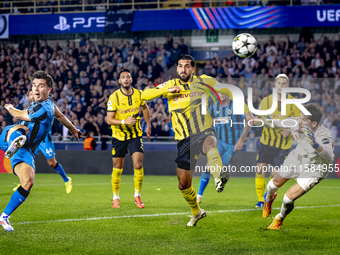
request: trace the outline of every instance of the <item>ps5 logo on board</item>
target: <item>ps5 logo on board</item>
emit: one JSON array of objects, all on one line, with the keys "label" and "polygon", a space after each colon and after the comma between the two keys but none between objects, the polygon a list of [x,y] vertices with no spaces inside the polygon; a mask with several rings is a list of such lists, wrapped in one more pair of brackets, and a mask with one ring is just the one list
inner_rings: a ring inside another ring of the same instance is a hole
[{"label": "ps5 logo on board", "polygon": [[[80,17],[76,17],[72,19],[72,28],[78,28],[76,27],[82,25],[83,28],[91,28],[92,26],[92,22],[94,22],[96,27],[105,27],[105,17],[90,17],[86,19],[87,18]],[[54,29],[62,31],[69,30],[70,30],[71,26],[70,24],[67,24],[67,20],[66,17],[62,16],[59,16],[59,24],[55,25],[54,28]]]},{"label": "ps5 logo on board", "polygon": [[59,16],[59,24],[55,25],[54,28],[54,29],[62,31],[68,30],[70,29],[70,25],[68,24],[67,23],[67,19],[65,17],[61,16]]}]

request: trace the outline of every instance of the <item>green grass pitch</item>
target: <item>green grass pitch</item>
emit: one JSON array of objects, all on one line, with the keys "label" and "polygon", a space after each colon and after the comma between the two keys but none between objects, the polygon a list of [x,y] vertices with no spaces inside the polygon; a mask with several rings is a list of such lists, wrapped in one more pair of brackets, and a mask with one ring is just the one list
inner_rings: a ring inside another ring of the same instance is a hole
[{"label": "green grass pitch", "polygon": [[[234,178],[230,179],[223,193],[216,193],[212,179],[204,195],[201,207],[207,211],[207,217],[199,221],[196,227],[190,228],[185,226],[189,219],[190,210],[177,187],[177,176],[145,176],[142,191],[142,199],[145,204],[145,209],[137,209],[133,201],[134,188],[132,176],[123,175],[120,193],[121,209],[112,209],[112,192],[109,175],[70,175],[73,179],[73,191],[66,195],[64,183],[58,174],[37,174],[32,192],[24,204],[12,214],[10,221],[15,230],[7,233],[0,227],[0,254],[322,254],[339,254],[340,241],[340,179],[326,179],[294,204],[296,209],[287,217],[280,231],[271,231],[266,228],[271,222],[271,217],[263,220],[260,209],[254,209],[257,199],[255,193],[254,178]],[[18,181],[17,177],[11,174],[0,174],[0,211],[2,212],[10,198],[13,188]],[[278,213],[284,193],[295,181],[290,181],[278,193],[278,197],[274,203],[272,217]],[[198,190],[199,178],[193,178],[194,189]]]}]

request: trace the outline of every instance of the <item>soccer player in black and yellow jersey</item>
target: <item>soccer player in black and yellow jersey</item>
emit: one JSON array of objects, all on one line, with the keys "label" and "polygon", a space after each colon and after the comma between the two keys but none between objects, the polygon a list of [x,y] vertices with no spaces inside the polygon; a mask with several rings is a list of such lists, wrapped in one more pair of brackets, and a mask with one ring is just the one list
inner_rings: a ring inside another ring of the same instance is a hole
[{"label": "soccer player in black and yellow jersey", "polygon": [[[191,208],[193,216],[186,226],[195,226],[198,220],[206,216],[206,212],[198,206],[196,197],[196,193],[192,186],[192,179],[193,167],[195,167],[198,156],[200,152],[207,156],[209,161],[209,165],[214,167],[215,171],[210,171],[213,175],[215,179],[216,190],[219,192],[223,191],[225,185],[229,177],[228,173],[218,170],[223,168],[222,161],[217,149],[217,140],[214,129],[212,125],[212,120],[206,103],[207,113],[205,116],[201,111],[202,103],[201,99],[204,89],[211,87],[212,89],[218,82],[211,77],[205,75],[199,76],[194,76],[195,66],[195,62],[191,55],[182,55],[176,60],[178,78],[170,80],[160,85],[154,89],[145,90],[142,94],[142,100],[151,100],[158,97],[167,97],[168,101],[168,105],[171,116],[173,128],[175,132],[175,138],[177,141],[178,157],[176,158],[177,168],[177,175],[179,182],[178,186],[184,198]],[[223,88],[215,91],[228,95],[232,99],[232,93],[227,89]],[[245,104],[245,110],[249,119],[251,114]]]},{"label": "soccer player in black and yellow jersey", "polygon": [[141,98],[141,92],[131,86],[132,78],[130,71],[127,69],[122,69],[119,74],[119,82],[122,87],[110,95],[107,106],[107,123],[111,125],[113,138],[112,145],[112,152],[113,168],[111,181],[113,193],[113,208],[120,208],[119,199],[119,190],[123,168],[124,158],[128,151],[132,158],[134,169],[134,179],[135,191],[134,200],[138,208],[143,209],[144,205],[140,197],[140,193],[144,176],[143,163],[143,150],[142,133],[139,112],[139,107],[142,107],[144,117],[148,127],[146,131],[147,135],[147,139],[150,139],[151,129],[150,116],[148,107],[145,102]]},{"label": "soccer player in black and yellow jersey", "polygon": [[[258,198],[258,202],[256,207],[263,207],[264,202],[263,198],[265,189],[265,175],[264,170],[269,164],[273,167],[280,167],[289,153],[293,137],[292,137],[290,129],[278,129],[263,127],[262,136],[261,136],[259,149],[257,157],[257,171],[255,179],[256,191]],[[285,119],[288,117],[300,117],[300,110],[295,104],[288,104],[286,107],[286,115],[281,115],[281,88],[289,87],[289,78],[284,74],[279,74],[275,80],[275,88],[277,88],[277,96],[278,104],[276,110],[269,116],[273,119]],[[271,108],[273,101],[273,95],[270,95],[262,99],[260,106],[260,110],[266,110]],[[287,99],[293,99],[292,95],[288,95]],[[272,178],[275,172],[271,172]]]}]

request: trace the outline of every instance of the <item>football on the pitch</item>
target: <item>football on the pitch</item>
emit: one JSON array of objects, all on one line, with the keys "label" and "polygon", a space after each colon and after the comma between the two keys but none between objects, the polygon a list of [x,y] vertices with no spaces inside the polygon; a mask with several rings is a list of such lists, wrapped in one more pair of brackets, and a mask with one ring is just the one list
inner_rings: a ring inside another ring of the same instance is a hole
[{"label": "football on the pitch", "polygon": [[254,36],[250,35],[252,34],[243,33],[238,35],[234,38],[232,45],[232,48],[235,54],[240,57],[245,58],[252,56],[256,51],[257,49],[257,41]]}]

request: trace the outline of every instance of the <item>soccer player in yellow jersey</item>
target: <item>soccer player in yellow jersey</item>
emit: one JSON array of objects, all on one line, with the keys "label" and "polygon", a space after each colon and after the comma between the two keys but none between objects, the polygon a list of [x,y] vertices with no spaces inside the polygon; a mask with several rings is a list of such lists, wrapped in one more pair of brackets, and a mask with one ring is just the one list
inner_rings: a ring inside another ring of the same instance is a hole
[{"label": "soccer player in yellow jersey", "polygon": [[[201,109],[202,105],[201,96],[205,88],[214,87],[217,81],[211,77],[205,75],[199,76],[194,76],[195,66],[195,62],[192,56],[188,55],[182,55],[176,60],[178,79],[173,79],[157,86],[157,88],[145,90],[142,94],[142,100],[151,100],[158,97],[167,97],[169,109],[175,134],[175,138],[177,141],[178,157],[176,158],[177,168],[177,175],[179,182],[178,186],[184,198],[191,208],[193,215],[187,225],[191,227],[196,225],[197,221],[205,217],[207,213],[199,207],[196,197],[196,193],[192,186],[192,179],[193,167],[195,167],[198,156],[200,152],[207,156],[210,166],[214,167],[215,171],[210,171],[213,175],[215,179],[216,190],[221,193],[228,180],[229,176],[227,172],[218,170],[223,168],[222,161],[217,149],[217,140],[208,107],[206,115],[202,114]],[[232,99],[232,93],[227,89],[216,89],[217,91],[227,95]],[[252,116],[246,104],[245,109],[249,120]]]},{"label": "soccer player in yellow jersey", "polygon": [[111,181],[113,193],[113,201],[112,208],[120,208],[119,191],[123,168],[124,158],[128,151],[132,158],[134,169],[134,179],[135,191],[134,200],[138,208],[143,209],[144,205],[140,197],[140,193],[144,176],[143,163],[143,148],[142,133],[139,112],[139,107],[142,107],[144,117],[147,124],[147,139],[150,139],[151,129],[150,116],[148,107],[145,102],[141,98],[141,92],[131,86],[132,81],[132,77],[129,69],[122,69],[119,74],[119,82],[122,87],[110,95],[107,106],[107,123],[111,125],[113,138],[112,145],[112,154],[113,168]]},{"label": "soccer player in yellow jersey", "polygon": [[[289,153],[293,137],[292,137],[290,129],[278,129],[263,127],[262,135],[260,141],[259,151],[257,157],[257,171],[255,179],[256,191],[258,198],[258,202],[256,207],[263,207],[264,202],[263,198],[265,189],[265,174],[264,169],[266,169],[269,163],[273,167],[280,167]],[[287,115],[281,115],[281,88],[289,87],[289,78],[284,74],[279,74],[275,80],[275,88],[277,88],[277,96],[278,104],[276,110],[269,116],[273,119],[285,119],[288,117],[300,117],[300,110],[296,105],[290,104],[286,106],[286,110]],[[260,110],[266,110],[271,108],[273,101],[273,95],[270,95],[262,99],[260,106]],[[292,95],[288,95],[287,99],[293,99]],[[271,178],[275,173],[276,172],[271,172]]]}]

